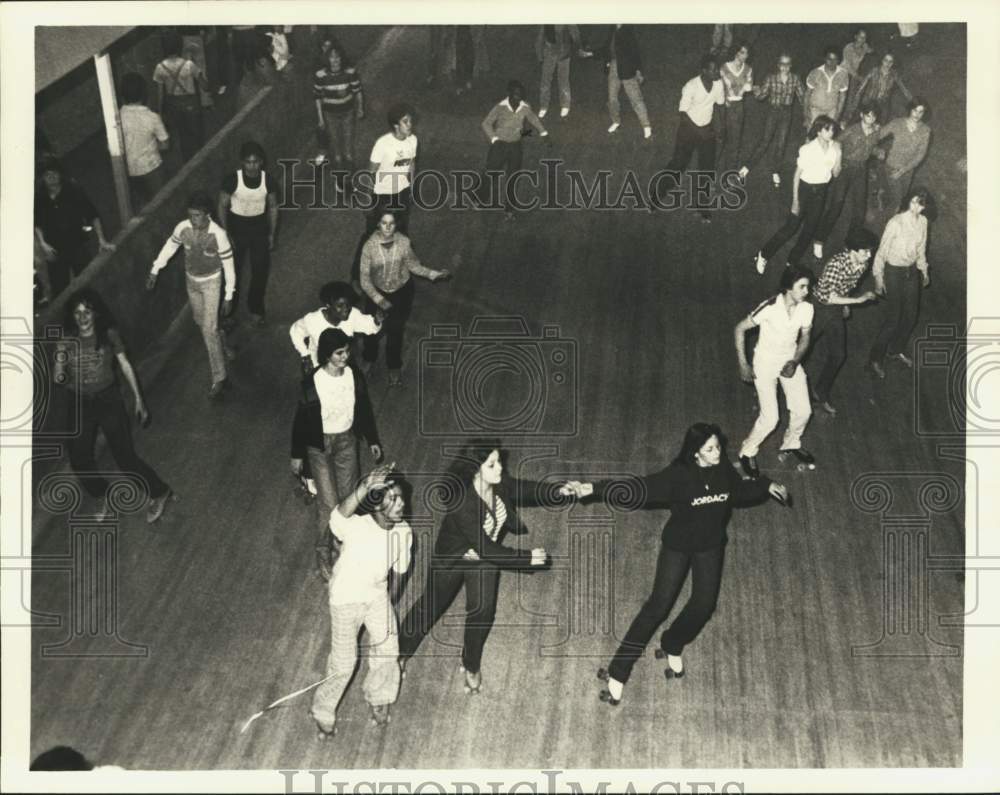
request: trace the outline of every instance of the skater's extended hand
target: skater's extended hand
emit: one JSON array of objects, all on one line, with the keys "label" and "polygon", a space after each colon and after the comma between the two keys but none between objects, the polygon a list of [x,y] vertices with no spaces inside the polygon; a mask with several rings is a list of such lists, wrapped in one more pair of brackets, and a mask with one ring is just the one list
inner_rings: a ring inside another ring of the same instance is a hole
[{"label": "skater's extended hand", "polygon": [[450,270],[446,269],[442,269],[435,272],[435,273],[432,277],[432,281],[437,282],[441,281],[445,281],[451,278],[451,274]]},{"label": "skater's extended hand", "polygon": [[876,300],[878,296],[874,290],[869,290],[858,297],[857,304],[864,304]]},{"label": "skater's extended hand", "polygon": [[749,384],[752,384],[754,380],[754,373],[752,367],[748,364],[740,364],[740,376],[742,381]]},{"label": "skater's extended hand", "polygon": [[589,483],[585,483],[578,481],[569,481],[559,488],[558,493],[562,496],[571,496],[580,499],[584,498],[593,494],[593,484]]},{"label": "skater's extended hand", "polygon": [[925,288],[930,286],[930,280],[929,273],[925,271],[922,275],[922,286]]},{"label": "skater's extended hand", "polygon": [[144,403],[141,400],[136,402],[135,409],[135,415],[137,420],[141,426],[145,427],[149,419],[149,413]]},{"label": "skater's extended hand", "polygon": [[311,374],[314,368],[312,361],[311,356],[307,355],[302,357],[300,362],[302,370],[303,375],[307,376]]},{"label": "skater's extended hand", "polygon": [[388,480],[389,475],[395,467],[395,462],[391,462],[387,464],[382,464],[376,467],[366,475],[362,483],[366,493],[371,492],[372,490],[386,487],[392,484],[392,480]]},{"label": "skater's extended hand", "polygon": [[790,360],[781,368],[780,375],[785,378],[791,378],[794,374],[798,364],[795,360]]},{"label": "skater's extended hand", "polygon": [[798,200],[793,200],[790,210],[791,214],[795,216],[800,216],[800,205]]},{"label": "skater's extended hand", "polygon": [[476,551],[470,548],[463,555],[463,559],[471,561],[476,561],[480,560],[480,557]]}]

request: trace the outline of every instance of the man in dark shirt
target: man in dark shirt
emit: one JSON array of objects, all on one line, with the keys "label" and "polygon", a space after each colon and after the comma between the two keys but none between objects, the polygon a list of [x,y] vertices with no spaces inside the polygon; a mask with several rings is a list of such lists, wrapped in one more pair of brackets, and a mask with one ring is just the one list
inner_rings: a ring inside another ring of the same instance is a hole
[{"label": "man in dark shirt", "polygon": [[62,291],[74,276],[79,275],[89,262],[88,238],[91,231],[96,233],[101,251],[115,249],[105,238],[100,219],[94,206],[79,186],[65,179],[62,167],[54,159],[43,163],[40,175],[42,186],[35,196],[34,207],[34,226],[36,239],[49,266],[49,275],[53,297]]},{"label": "man in dark shirt", "polygon": [[[817,228],[815,237],[816,241],[825,241],[829,236],[843,208],[845,201],[850,198],[851,212],[848,235],[862,227],[865,221],[867,210],[868,176],[869,161],[878,142],[879,128],[877,110],[874,105],[866,105],[861,108],[861,120],[847,128],[838,138],[842,149],[842,164],[840,174],[834,178],[828,194],[825,212]],[[814,243],[814,253],[818,259],[822,258],[822,243]]]},{"label": "man in dark shirt", "polygon": [[264,299],[270,266],[270,253],[275,244],[278,215],[277,186],[276,180],[268,178],[263,168],[265,155],[261,145],[249,140],[241,148],[242,168],[230,173],[224,178],[218,198],[217,211],[220,225],[228,232],[233,249],[235,269],[240,270],[246,258],[250,259],[251,271],[247,302],[253,324],[263,326],[265,315]]}]

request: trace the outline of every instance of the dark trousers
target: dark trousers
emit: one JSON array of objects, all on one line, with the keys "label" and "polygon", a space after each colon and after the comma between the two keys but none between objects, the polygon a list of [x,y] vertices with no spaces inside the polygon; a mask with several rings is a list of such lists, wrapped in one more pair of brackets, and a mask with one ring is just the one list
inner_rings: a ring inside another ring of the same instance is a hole
[{"label": "dark trousers", "polygon": [[818,241],[823,242],[827,240],[843,208],[845,201],[850,200],[851,210],[849,232],[858,230],[864,225],[867,209],[868,171],[867,161],[862,163],[845,163],[839,175],[832,181],[827,197],[825,210],[816,230],[815,236]]},{"label": "dark trousers", "polygon": [[376,229],[382,214],[388,210],[393,211],[396,219],[396,229],[408,236],[408,225],[411,200],[411,189],[408,187],[396,194],[374,194],[375,205],[366,217],[366,240]]},{"label": "dark trousers", "polygon": [[470,26],[466,25],[461,25],[455,27],[455,82],[460,87],[469,84],[473,79],[475,60],[475,49]]},{"label": "dark trousers", "polygon": [[89,265],[89,247],[87,241],[62,241],[57,240],[48,242],[58,251],[55,257],[48,265],[49,278],[53,298],[67,287],[71,280],[80,274]]},{"label": "dark trousers", "polygon": [[164,172],[164,166],[161,162],[159,166],[146,174],[138,176],[130,176],[128,180],[131,188],[135,211],[140,210],[150,202],[163,186],[165,181]]},{"label": "dark trousers", "polygon": [[884,281],[887,295],[882,302],[882,323],[870,352],[870,361],[881,364],[886,354],[896,354],[904,351],[907,345],[918,316],[923,277],[915,266],[905,267],[896,267],[886,263]]},{"label": "dark trousers", "polygon": [[[233,248],[234,264],[238,271],[243,271],[246,260],[250,259],[250,276],[247,294],[247,303],[249,311],[254,315],[265,316],[265,296],[271,263],[267,217],[244,218],[236,215],[230,210],[227,216],[227,227]],[[237,289],[239,294],[242,277],[237,274]]]},{"label": "dark trousers", "polygon": [[812,370],[816,377],[810,379],[814,395],[822,402],[829,399],[835,377],[846,360],[846,322],[843,315],[843,305],[828,305],[817,302],[814,305],[815,312],[811,335],[812,347]]},{"label": "dark trousers", "polygon": [[772,141],[774,142],[771,164],[771,173],[778,173],[784,161],[786,144],[791,123],[792,113],[792,106],[776,106],[768,104],[766,113],[764,129],[757,145],[747,160],[747,167],[752,170],[764,157]]},{"label": "dark trousers", "polygon": [[883,161],[880,168],[880,177],[881,187],[885,190],[884,208],[894,214],[905,209],[902,205],[905,198],[910,189],[913,179],[913,170],[905,172],[893,180],[889,175],[888,169]]},{"label": "dark trousers", "polygon": [[507,142],[499,140],[490,144],[487,154],[486,165],[486,172],[480,197],[481,201],[495,207],[501,205],[509,209],[508,198],[505,193],[506,181],[506,176],[521,169],[523,161],[523,141]]},{"label": "dark trousers", "polygon": [[673,155],[666,168],[671,171],[685,172],[696,150],[698,158],[698,170],[709,171],[715,168],[716,148],[716,137],[711,124],[701,127],[697,126],[686,113],[681,113]]},{"label": "dark trousers", "polygon": [[724,125],[724,138],[719,156],[720,168],[740,165],[742,135],[745,113],[745,101],[740,100],[722,109]]},{"label": "dark trousers", "polygon": [[197,92],[192,95],[168,95],[164,97],[163,111],[165,123],[170,133],[178,142],[180,152],[185,162],[191,159],[200,149],[204,140],[204,125],[199,96]]},{"label": "dark trousers", "polygon": [[[698,165],[698,171],[711,171],[715,168],[716,152],[716,136],[711,124],[701,127],[697,126],[686,113],[681,113],[673,155],[666,168],[669,171],[675,171],[681,174],[687,169],[693,154],[697,151]],[[704,217],[709,217],[708,210],[701,210],[700,214]]]},{"label": "dark trousers", "polygon": [[724,554],[724,547],[691,553],[661,547],[652,592],[631,624],[609,667],[610,676],[623,683],[627,682],[633,668],[658,627],[667,619],[690,569],[692,573],[692,590],[690,598],[682,610],[662,635],[660,642],[661,647],[667,654],[680,655],[684,647],[697,637],[714,612],[720,588]]},{"label": "dark trousers", "polygon": [[[379,338],[384,335],[386,340],[386,366],[390,369],[397,370],[402,367],[402,351],[405,326],[412,310],[415,289],[412,278],[394,292],[383,294],[393,304],[383,320],[381,334],[364,336],[363,357],[366,362],[374,362],[378,357]],[[365,313],[374,314],[377,307],[369,297],[366,301]]]},{"label": "dark trousers", "polygon": [[822,216],[828,183],[814,185],[800,180],[799,185],[799,193],[800,211],[798,215],[790,213],[784,224],[762,247],[761,252],[765,259],[771,259],[784,244],[798,232],[798,237],[786,260],[790,264],[797,264],[815,236],[816,229]]},{"label": "dark trousers", "polygon": [[413,656],[424,638],[448,608],[463,585],[465,589],[466,613],[462,659],[463,667],[471,673],[479,673],[484,646],[494,622],[500,573],[500,569],[484,561],[474,564],[464,561],[458,563],[432,558],[428,582],[422,595],[409,612],[400,629],[399,646],[400,659],[407,660]]},{"label": "dark trousers", "polygon": [[133,445],[128,417],[117,385],[113,385],[91,397],[70,392],[71,399],[70,411],[75,411],[79,405],[80,434],[68,440],[70,463],[87,492],[94,498],[104,497],[108,489],[108,480],[99,472],[94,456],[94,446],[97,428],[101,427],[120,473],[138,476],[152,499],[161,496],[169,490],[167,486],[147,463],[137,455]]}]

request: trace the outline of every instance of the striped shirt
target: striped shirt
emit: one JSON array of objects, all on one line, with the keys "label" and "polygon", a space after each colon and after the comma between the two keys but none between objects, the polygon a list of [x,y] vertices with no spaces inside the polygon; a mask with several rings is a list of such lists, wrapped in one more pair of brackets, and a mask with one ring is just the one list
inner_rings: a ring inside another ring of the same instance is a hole
[{"label": "striped shirt", "polygon": [[499,496],[494,495],[492,510],[487,510],[483,522],[483,531],[491,540],[496,541],[500,531],[507,519],[507,510],[503,500]]},{"label": "striped shirt", "polygon": [[799,76],[790,72],[787,79],[783,82],[779,73],[774,73],[767,76],[761,88],[759,99],[768,98],[770,105],[777,107],[786,107],[791,106],[796,98],[802,103],[804,95],[804,89],[803,84]]},{"label": "striped shirt", "polygon": [[171,258],[182,245],[185,251],[184,262],[186,272],[190,278],[201,281],[216,277],[221,271],[225,274],[225,299],[231,300],[235,291],[235,273],[232,248],[225,230],[210,219],[207,228],[200,230],[195,229],[189,220],[185,219],[178,224],[154,261],[151,273],[155,275],[165,268]]},{"label": "striped shirt", "polygon": [[867,269],[867,260],[855,265],[848,249],[831,258],[825,265],[821,275],[814,288],[813,295],[817,302],[824,305],[828,304],[831,296],[846,297],[854,290]]},{"label": "striped shirt", "polygon": [[313,91],[315,99],[320,100],[325,109],[343,111],[354,107],[357,95],[361,93],[362,88],[360,77],[354,67],[346,67],[335,73],[331,73],[327,67],[315,72]]}]

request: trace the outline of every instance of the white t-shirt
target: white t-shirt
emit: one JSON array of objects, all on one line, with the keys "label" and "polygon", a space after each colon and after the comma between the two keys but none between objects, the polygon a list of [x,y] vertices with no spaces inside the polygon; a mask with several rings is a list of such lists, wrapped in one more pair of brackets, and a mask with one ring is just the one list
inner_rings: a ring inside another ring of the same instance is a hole
[{"label": "white t-shirt", "polygon": [[801,169],[800,180],[814,185],[829,183],[832,178],[833,169],[840,154],[840,144],[835,141],[831,141],[825,151],[817,138],[800,147],[796,166]]},{"label": "white t-shirt", "polygon": [[378,164],[375,176],[374,193],[381,195],[391,195],[400,193],[410,185],[409,177],[411,164],[416,158],[418,142],[416,136],[412,134],[402,140],[397,139],[393,133],[389,132],[379,138],[372,149],[370,161]]},{"label": "white t-shirt", "polygon": [[320,402],[324,434],[342,433],[350,430],[354,422],[355,400],[355,386],[353,371],[348,366],[340,376],[334,376],[321,369],[315,373],[314,382]]},{"label": "white t-shirt", "polygon": [[371,515],[344,517],[336,508],[331,512],[329,527],[332,533],[344,543],[329,583],[329,601],[330,605],[371,602],[379,598],[386,592],[389,569],[401,574],[409,568],[412,537],[412,531],[407,522],[401,521],[387,531],[380,527]]},{"label": "white t-shirt", "polygon": [[322,309],[309,313],[298,320],[291,326],[290,335],[292,342],[301,357],[309,354],[314,365],[318,364],[317,357],[318,341],[322,332],[330,328],[340,329],[349,337],[359,334],[375,335],[379,332],[380,326],[371,315],[365,314],[353,306],[347,319],[337,324],[329,324]]},{"label": "white t-shirt", "polygon": [[794,354],[800,331],[811,328],[814,312],[814,306],[806,301],[799,303],[789,314],[782,296],[778,295],[762,303],[751,313],[750,318],[754,324],[760,327],[759,339],[754,354],[754,358],[778,359],[784,361],[791,359]]},{"label": "white t-shirt", "polygon": [[725,93],[723,83],[721,79],[714,81],[710,91],[706,91],[699,75],[690,80],[684,85],[679,106],[679,110],[686,113],[697,126],[704,127],[711,122],[714,105],[723,105],[725,101]]}]

